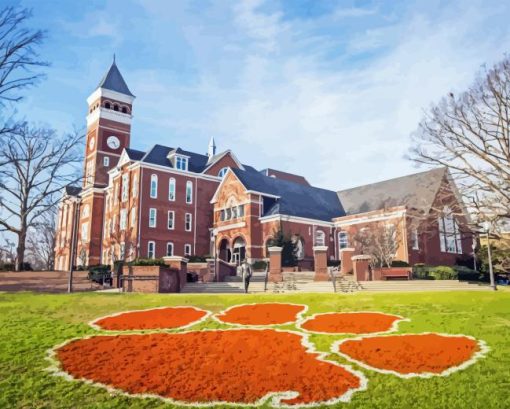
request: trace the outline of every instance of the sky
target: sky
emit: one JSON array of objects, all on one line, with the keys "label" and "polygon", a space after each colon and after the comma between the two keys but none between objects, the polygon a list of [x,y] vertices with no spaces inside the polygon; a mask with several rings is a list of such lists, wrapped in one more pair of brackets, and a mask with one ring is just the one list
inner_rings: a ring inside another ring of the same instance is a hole
[{"label": "sky", "polygon": [[369,1],[272,0],[212,1],[205,0],[101,1],[8,1],[1,2],[31,8],[34,13],[29,25],[47,30],[47,38],[40,50],[41,56],[52,64],[45,71],[47,78],[29,92],[18,110],[30,120],[57,128],[62,132],[85,125],[86,101],[110,65],[114,52],[119,69],[135,97],[131,148],[145,150],[157,143],[202,153],[206,152],[209,139],[214,136],[219,150],[231,149],[242,162],[260,169],[269,167],[303,175],[314,185],[335,190],[366,184],[423,170],[405,157],[411,143],[410,138],[425,110],[449,92],[460,92],[470,85],[484,64],[491,65],[503,58],[510,43],[510,1],[425,1],[403,0]]}]

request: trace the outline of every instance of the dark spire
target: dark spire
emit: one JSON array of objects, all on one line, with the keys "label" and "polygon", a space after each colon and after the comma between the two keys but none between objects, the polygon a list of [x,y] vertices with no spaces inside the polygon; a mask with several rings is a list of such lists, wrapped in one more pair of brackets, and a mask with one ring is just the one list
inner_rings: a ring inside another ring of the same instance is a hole
[{"label": "dark spire", "polygon": [[102,88],[107,89],[131,96],[134,96],[129,89],[120,72],[116,64],[115,59],[115,53],[113,56],[113,61],[111,66],[100,82],[97,88]]}]

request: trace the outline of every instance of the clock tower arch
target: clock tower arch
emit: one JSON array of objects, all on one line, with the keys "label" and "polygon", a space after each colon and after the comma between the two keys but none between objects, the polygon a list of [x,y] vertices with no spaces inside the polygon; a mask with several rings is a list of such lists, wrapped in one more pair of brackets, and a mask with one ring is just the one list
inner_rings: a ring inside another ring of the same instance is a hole
[{"label": "clock tower arch", "polygon": [[132,116],[132,106],[135,96],[131,93],[118,68],[114,58],[113,62],[93,93],[87,99],[88,107],[83,186],[80,196],[76,254],[76,265],[84,264],[89,266],[99,264],[101,259],[106,187],[109,182],[109,171],[117,165],[124,148],[129,148]]}]

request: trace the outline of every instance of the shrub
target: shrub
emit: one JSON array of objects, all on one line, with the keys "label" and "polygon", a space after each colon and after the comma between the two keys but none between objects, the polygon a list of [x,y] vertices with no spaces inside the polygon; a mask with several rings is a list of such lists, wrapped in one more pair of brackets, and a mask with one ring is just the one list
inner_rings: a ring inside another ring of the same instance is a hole
[{"label": "shrub", "polygon": [[413,278],[418,279],[443,280],[455,280],[458,276],[458,272],[454,268],[447,266],[428,266],[422,263],[418,263],[413,266]]},{"label": "shrub", "polygon": [[267,267],[267,262],[262,260],[257,260],[252,264],[252,268],[255,270],[265,270]]},{"label": "shrub", "polygon": [[444,266],[436,266],[438,267],[433,267],[429,273],[430,276],[437,280],[453,280],[457,279],[458,275],[457,271],[455,271],[452,267]]},{"label": "shrub", "polygon": [[194,255],[192,256],[187,257],[190,263],[201,263],[206,262],[206,258],[207,257]]},{"label": "shrub", "polygon": [[459,271],[458,276],[459,281],[465,281],[484,282],[490,282],[490,277],[488,273],[483,273],[472,270],[471,272],[463,271]]},{"label": "shrub", "polygon": [[147,259],[141,258],[133,261],[134,262],[129,263],[129,265],[136,266],[164,266],[166,265],[163,259]]},{"label": "shrub", "polygon": [[391,264],[391,267],[410,267],[409,263],[406,262],[401,260],[393,260]]}]

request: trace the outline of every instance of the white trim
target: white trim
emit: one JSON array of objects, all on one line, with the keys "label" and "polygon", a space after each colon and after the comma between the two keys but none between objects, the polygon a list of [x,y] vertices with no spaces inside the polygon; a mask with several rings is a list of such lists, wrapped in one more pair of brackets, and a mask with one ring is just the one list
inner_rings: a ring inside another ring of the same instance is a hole
[{"label": "white trim", "polygon": [[120,158],[121,156],[121,154],[111,152],[111,151],[106,152],[108,151],[99,150],[99,149],[89,153],[86,157],[86,159],[90,159],[88,158],[95,156],[99,156],[98,153],[99,153],[110,156],[115,156]]},{"label": "white trim", "polygon": [[[185,203],[188,204],[193,204],[193,198],[194,194],[193,189],[193,181],[189,180],[186,181],[185,192]],[[188,202],[188,190],[189,186],[190,188],[189,194],[190,192],[189,199],[190,199]]]},{"label": "white trim", "polygon": [[[88,339],[94,337],[112,337],[116,335],[108,335],[94,334],[83,337],[77,337],[70,339],[47,350],[46,360],[51,364],[46,370],[56,376],[62,377],[69,381],[82,382],[94,386],[103,388],[112,394],[130,397],[153,399],[158,399],[166,403],[190,407],[210,407],[220,405],[243,407],[250,408],[268,403],[271,406],[279,408],[288,408],[315,407],[321,405],[333,405],[340,402],[350,402],[355,392],[367,390],[368,380],[362,372],[356,370],[349,365],[342,364],[336,361],[326,359],[331,353],[318,351],[310,340],[310,336],[307,334],[289,330],[283,330],[275,328],[272,331],[290,334],[294,334],[300,337],[301,344],[305,349],[305,353],[310,354],[317,360],[340,368],[359,378],[360,387],[354,388],[349,388],[346,392],[339,396],[325,401],[316,401],[305,404],[287,405],[280,402],[285,399],[292,399],[298,396],[295,391],[287,391],[269,392],[265,395],[255,402],[245,403],[236,402],[216,401],[204,403],[200,402],[194,402],[180,401],[153,394],[132,394],[120,389],[112,387],[102,383],[92,381],[85,378],[76,378],[64,371],[59,360],[57,358],[57,350],[72,342],[79,340]],[[206,329],[199,332],[213,331],[218,332],[246,331],[246,328],[230,328],[228,329]],[[161,333],[161,331],[146,331],[142,333],[138,332],[123,331],[122,333],[126,335],[133,335],[142,336],[149,333]],[[193,330],[167,334],[175,336],[182,334],[198,332]],[[252,328],[251,331],[263,331],[263,328]]]},{"label": "white trim", "polygon": [[[193,231],[193,214],[188,212],[186,212],[185,215],[185,230],[186,232],[190,232]],[[191,217],[190,218],[190,228],[188,229],[186,228],[187,222],[187,216]]]},{"label": "white trim", "polygon": [[217,197],[218,193],[221,189],[227,178],[230,173],[236,178],[246,191],[247,189],[246,187],[232,170],[233,169],[229,168],[226,174],[221,178],[216,178],[221,181],[220,182],[210,202],[211,204],[215,204],[217,201]]},{"label": "white trim", "polygon": [[228,154],[230,153],[231,157],[239,168],[242,170],[245,170],[244,166],[241,163],[237,158],[233,152],[229,149],[220,154],[220,155],[215,161],[210,163],[208,161],[208,166],[204,169],[203,173],[207,172],[210,168]]},{"label": "white trim", "polygon": [[[148,241],[147,246],[147,258],[150,259],[155,259],[156,257],[156,242],[151,240],[152,241]],[[151,257],[149,256],[150,250],[149,251],[151,243],[153,246],[153,256]]]},{"label": "white trim", "polygon": [[[457,371],[465,369],[476,362],[477,360],[486,356],[490,350],[485,341],[477,339],[471,336],[462,334],[450,334],[431,332],[425,332],[421,333],[411,333],[399,334],[379,335],[359,336],[361,337],[343,339],[335,342],[331,345],[331,352],[336,354],[366,369],[385,374],[390,374],[402,378],[407,379],[416,377],[421,378],[431,378],[437,376],[443,377],[448,376]],[[376,368],[355,359],[346,354],[339,351],[340,345],[345,342],[350,341],[359,341],[368,338],[391,337],[409,336],[410,335],[436,335],[446,337],[463,337],[477,342],[479,350],[474,353],[471,359],[468,360],[459,365],[451,367],[440,373],[423,372],[421,373],[411,373],[405,374],[390,370]]]},{"label": "white trim", "polygon": [[385,213],[381,215],[365,216],[351,219],[347,220],[338,220],[338,218],[333,221],[334,226],[337,227],[347,226],[364,223],[387,220],[405,216],[406,214],[406,210],[399,210],[391,212]]},{"label": "white trim", "polygon": [[[151,208],[153,207],[149,208],[149,214],[148,227],[151,228],[157,228],[157,208]],[[154,224],[152,227],[151,222],[151,215],[153,210],[154,212]]]},{"label": "white trim", "polygon": [[216,234],[219,232],[226,231],[235,228],[242,228],[246,226],[246,222],[242,221],[243,222],[234,223],[226,225],[221,226],[214,229],[213,230],[214,234]]},{"label": "white trim", "polygon": [[[166,256],[163,258],[168,257],[173,257],[174,255],[174,247],[175,247],[173,242],[167,242],[166,245]],[[172,254],[168,254],[168,250],[170,244],[172,249]]]},{"label": "white trim", "polygon": [[87,127],[98,121],[102,118],[112,121],[122,123],[127,125],[131,125],[132,115],[123,113],[119,111],[115,111],[111,109],[105,108],[101,106],[95,110],[86,117]]},{"label": "white trim", "polygon": [[95,90],[87,99],[88,106],[93,102],[102,97],[106,98],[110,98],[116,100],[120,102],[126,103],[131,105],[135,98],[134,96],[127,95],[119,92],[100,87]]},{"label": "white trim", "polygon": [[281,196],[275,195],[270,194],[253,190],[247,190],[246,193],[252,194],[256,194],[261,196],[273,198],[277,199],[281,198]]},{"label": "white trim", "polygon": [[265,216],[259,218],[261,224],[276,221],[285,221],[298,223],[303,224],[312,224],[316,226],[325,227],[334,227],[334,223],[324,221],[295,216],[290,216],[282,214],[275,215]]},{"label": "white trim", "polygon": [[[175,230],[175,211],[173,210],[169,210],[167,213],[167,230]],[[172,226],[170,229],[169,224],[170,218],[170,214],[172,214]]]},{"label": "white trim", "polygon": [[[403,317],[399,315],[391,314],[386,313],[378,311],[352,311],[346,312],[338,311],[340,312],[317,313],[305,318],[304,318],[296,323],[296,328],[307,333],[314,334],[337,335],[353,335],[358,336],[362,334],[369,334],[374,335],[379,334],[383,334],[395,332],[399,330],[399,324],[402,322],[410,322],[411,320]],[[395,317],[396,319],[391,325],[389,329],[383,331],[373,332],[356,333],[342,332],[328,332],[307,330],[301,326],[307,323],[306,322],[314,320],[317,316],[334,315],[346,315],[348,314],[376,314],[388,316]]]},{"label": "white trim", "polygon": [[[150,179],[150,183],[149,188],[150,186],[150,192],[149,190],[150,195],[149,195],[151,199],[156,199],[158,198],[159,178],[157,174],[151,174]],[[155,191],[153,196],[153,194],[153,182],[155,182]]]}]

